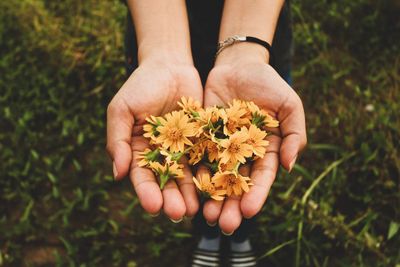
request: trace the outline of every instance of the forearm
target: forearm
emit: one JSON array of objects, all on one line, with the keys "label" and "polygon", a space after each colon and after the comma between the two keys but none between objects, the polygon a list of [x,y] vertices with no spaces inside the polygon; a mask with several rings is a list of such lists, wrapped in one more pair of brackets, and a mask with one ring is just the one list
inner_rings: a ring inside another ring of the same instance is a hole
[{"label": "forearm", "polygon": [[138,47],[138,57],[139,65],[147,60],[170,61],[175,63],[192,64],[192,58],[190,44],[190,38],[187,14],[184,0],[147,0],[143,1],[139,0],[128,0],[128,4],[133,20],[135,28]]},{"label": "forearm", "polygon": [[[272,44],[272,42],[280,12],[284,2],[283,0],[226,0],[224,6],[220,30],[219,41],[222,41],[229,37],[234,35],[249,36],[253,36]],[[257,44],[245,42],[247,43],[238,43],[226,48],[217,58],[217,62],[225,62],[227,59],[237,55],[244,54],[249,58],[261,58],[268,63],[269,57],[268,51],[263,47]]]}]

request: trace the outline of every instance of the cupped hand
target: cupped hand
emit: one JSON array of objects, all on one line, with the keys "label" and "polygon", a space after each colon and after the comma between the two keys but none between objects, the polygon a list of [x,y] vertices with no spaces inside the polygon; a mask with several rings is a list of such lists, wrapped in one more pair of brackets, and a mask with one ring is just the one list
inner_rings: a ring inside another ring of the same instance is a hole
[{"label": "cupped hand", "polygon": [[243,217],[250,218],[257,214],[264,204],[280,164],[290,172],[295,162],[298,154],[306,145],[305,117],[301,100],[294,90],[284,81],[274,69],[263,60],[259,60],[258,56],[239,57],[233,54],[228,54],[218,62],[208,76],[204,96],[204,106],[218,105],[223,106],[235,99],[252,101],[280,122],[279,128],[269,129],[273,133],[267,137],[270,143],[264,157],[257,160],[250,166],[242,166],[239,171],[244,175],[250,176],[253,184],[249,192],[245,193],[241,197],[231,196],[222,201],[209,200],[205,203],[203,211],[205,217],[209,224],[219,223],[221,230],[227,234],[234,232],[239,226]]},{"label": "cupped hand", "polygon": [[142,135],[146,117],[150,115],[159,116],[178,108],[177,103],[182,96],[191,97],[202,103],[203,93],[201,82],[196,70],[191,64],[180,64],[153,62],[147,62],[138,67],[120,89],[109,104],[107,111],[107,149],[113,162],[113,168],[115,179],[120,180],[128,174],[143,208],[150,214],[158,214],[162,208],[169,218],[175,221],[180,220],[184,215],[192,216],[197,212],[199,205],[195,187],[192,181],[192,175],[186,163],[184,170],[185,178],[177,181],[169,181],[161,192],[156,178],[151,170],[138,166],[137,154],[150,145]]}]

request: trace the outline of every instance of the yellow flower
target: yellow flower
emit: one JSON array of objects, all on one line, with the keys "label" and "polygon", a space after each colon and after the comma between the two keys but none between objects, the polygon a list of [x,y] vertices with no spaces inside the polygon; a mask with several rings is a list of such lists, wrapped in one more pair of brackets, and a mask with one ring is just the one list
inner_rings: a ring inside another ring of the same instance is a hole
[{"label": "yellow flower", "polygon": [[245,127],[242,128],[241,131],[247,132],[248,136],[246,143],[252,146],[252,150],[255,155],[261,158],[263,158],[263,157],[266,152],[266,148],[269,144],[268,140],[264,140],[267,134],[266,132],[261,130],[258,128],[253,124],[252,123],[249,129]]},{"label": "yellow flower", "polygon": [[226,163],[230,161],[236,162],[245,163],[247,157],[251,157],[252,153],[252,146],[246,143],[248,139],[248,133],[244,131],[238,131],[233,134],[227,139],[220,140],[220,146],[226,149],[220,154],[220,159],[222,163]]},{"label": "yellow flower", "polygon": [[242,128],[241,127],[249,124],[250,120],[246,116],[248,112],[245,108],[243,108],[242,104],[240,101],[236,101],[227,108],[220,110],[220,115],[223,120],[224,124],[224,126],[223,133],[226,135],[230,135],[236,132],[238,128]]},{"label": "yellow flower", "polygon": [[156,161],[160,159],[160,151],[157,149],[154,150],[154,151],[148,148],[147,147],[144,151],[137,153],[139,154],[137,158],[139,160],[138,165],[138,166],[142,167],[147,165],[151,162],[152,162]]},{"label": "yellow flower", "polygon": [[200,102],[197,101],[190,97],[187,100],[187,98],[183,96],[181,99],[181,102],[178,102],[178,104],[186,114],[187,113],[194,115],[198,115],[198,113],[201,109],[201,105]]},{"label": "yellow flower", "polygon": [[150,117],[146,118],[146,121],[149,123],[142,126],[145,133],[142,135],[147,138],[152,138],[150,139],[155,140],[157,135],[160,133],[157,131],[157,127],[161,125],[164,120],[160,117],[156,117],[151,115]]},{"label": "yellow flower", "polygon": [[201,161],[204,155],[205,149],[206,147],[204,142],[202,142],[202,143],[194,145],[189,152],[189,164],[194,165]]},{"label": "yellow flower", "polygon": [[265,127],[272,127],[274,128],[279,126],[279,121],[274,119],[271,115],[269,115],[266,111],[262,110],[261,112],[265,117],[263,121]]},{"label": "yellow flower", "polygon": [[191,141],[187,138],[195,135],[195,129],[194,124],[189,122],[189,117],[181,111],[174,111],[165,115],[165,123],[164,123],[156,129],[159,133],[156,139],[156,142],[166,149],[168,149],[172,152],[184,152],[185,148],[185,144],[191,146],[193,145]]},{"label": "yellow flower", "polygon": [[222,163],[221,160],[218,164],[218,169],[220,172],[231,171],[238,167],[238,163],[235,161],[234,161],[231,160],[226,163]]},{"label": "yellow flower", "polygon": [[194,177],[193,176],[193,181],[198,189],[202,192],[205,193],[207,197],[210,197],[215,200],[220,201],[224,199],[224,195],[226,194],[226,190],[221,189],[217,189],[211,181],[211,179],[209,173],[205,173],[201,175],[199,180],[198,180]]},{"label": "yellow flower", "polygon": [[212,179],[212,181],[216,187],[220,187],[225,189],[226,190],[226,194],[227,196],[231,196],[233,194],[237,196],[238,196],[242,195],[243,191],[248,193],[249,189],[249,185],[251,185],[251,183],[249,183],[250,179],[249,177],[246,177],[239,174],[233,171],[227,171],[223,172],[220,172],[216,173]]},{"label": "yellow flower", "polygon": [[218,159],[219,153],[219,149],[217,144],[212,141],[208,140],[206,141],[205,142],[205,147],[207,150],[207,151],[209,162],[212,162]]},{"label": "yellow flower", "polygon": [[249,111],[253,114],[254,113],[261,113],[261,111],[259,107],[253,102],[252,101],[248,101],[247,103],[246,101],[246,106]]},{"label": "yellow flower", "polygon": [[209,107],[205,109],[203,109],[198,112],[199,116],[196,120],[196,124],[197,134],[196,136],[201,136],[199,135],[203,134],[208,137],[210,137],[209,133],[213,132],[215,129],[214,125],[220,118],[220,112],[218,108],[216,107]]},{"label": "yellow flower", "polygon": [[278,127],[279,125],[279,121],[276,120],[264,110],[259,110],[261,111],[252,113],[251,123],[255,125],[259,128],[270,127]]},{"label": "yellow flower", "polygon": [[184,154],[183,152],[171,152],[162,148],[161,147],[159,153],[164,156],[165,156],[165,160],[167,163],[178,162]]},{"label": "yellow flower", "polygon": [[183,168],[182,164],[175,163],[177,162],[166,163],[163,165],[158,162],[154,161],[149,163],[149,166],[153,171],[159,178],[160,182],[160,188],[163,189],[163,188],[169,179],[176,178],[180,179],[184,178]]}]

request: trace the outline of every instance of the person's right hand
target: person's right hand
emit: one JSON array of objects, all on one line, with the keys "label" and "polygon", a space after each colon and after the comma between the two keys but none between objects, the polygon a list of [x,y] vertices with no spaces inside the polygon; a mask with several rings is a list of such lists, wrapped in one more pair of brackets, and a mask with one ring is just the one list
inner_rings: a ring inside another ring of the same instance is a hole
[{"label": "person's right hand", "polygon": [[164,212],[172,221],[180,221],[184,215],[192,217],[197,211],[199,204],[197,195],[190,170],[186,163],[184,168],[185,178],[178,181],[169,181],[161,192],[155,176],[150,169],[139,167],[137,163],[138,152],[143,151],[148,145],[147,140],[142,136],[143,132],[142,126],[146,123],[145,119],[150,115],[159,116],[178,108],[177,103],[182,96],[189,97],[202,102],[203,93],[200,79],[196,70],[192,64],[180,63],[175,64],[171,61],[162,61],[152,62],[146,61],[137,68],[110,102],[107,112],[107,149],[113,162],[114,177],[117,181],[129,174],[130,178],[143,208],[150,214],[158,214],[162,208]]}]

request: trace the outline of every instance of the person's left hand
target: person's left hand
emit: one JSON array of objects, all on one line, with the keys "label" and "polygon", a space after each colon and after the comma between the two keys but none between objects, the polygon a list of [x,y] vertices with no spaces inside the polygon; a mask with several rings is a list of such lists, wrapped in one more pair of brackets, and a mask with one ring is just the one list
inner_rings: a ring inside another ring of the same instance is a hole
[{"label": "person's left hand", "polygon": [[[271,186],[274,181],[280,162],[284,168],[290,171],[295,163],[298,154],[306,145],[305,117],[301,100],[295,92],[279,75],[270,65],[266,64],[267,55],[263,47],[253,44],[244,44],[236,44],[220,54],[213,69],[209,74],[205,88],[204,99],[204,106],[225,106],[234,99],[252,101],[280,122],[280,127],[272,129],[273,134],[267,136],[270,144],[264,157],[257,160],[250,166],[242,166],[239,170],[242,174],[250,177],[254,185],[250,187],[250,191],[240,197],[232,196],[227,198],[223,201],[209,200],[205,203],[203,211],[204,216],[209,224],[215,224],[217,221],[224,234],[232,234],[239,226],[243,217],[250,218],[259,212],[265,202]],[[199,172],[208,171],[204,168],[199,168]]]}]

